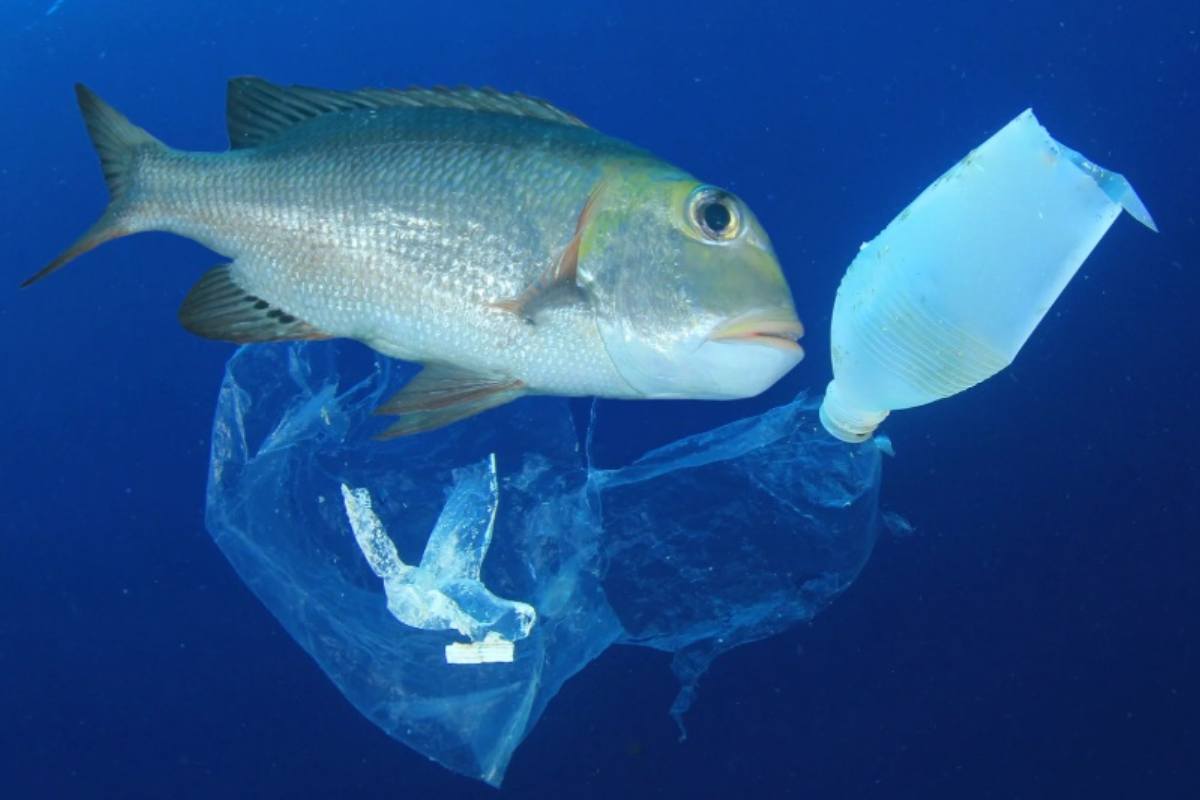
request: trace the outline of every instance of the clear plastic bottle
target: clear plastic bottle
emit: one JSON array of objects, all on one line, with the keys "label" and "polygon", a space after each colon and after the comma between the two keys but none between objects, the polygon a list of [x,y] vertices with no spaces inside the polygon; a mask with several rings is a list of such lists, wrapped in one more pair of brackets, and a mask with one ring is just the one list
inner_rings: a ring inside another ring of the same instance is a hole
[{"label": "clear plastic bottle", "polygon": [[929,186],[873,241],[863,245],[839,286],[832,319],[831,348],[833,375],[819,413],[823,424],[835,437],[852,443],[867,440],[890,411],[922,405],[963,391],[1007,366],[1123,208],[1154,231],[1152,218],[1128,182],[1053,140],[1028,109]]}]

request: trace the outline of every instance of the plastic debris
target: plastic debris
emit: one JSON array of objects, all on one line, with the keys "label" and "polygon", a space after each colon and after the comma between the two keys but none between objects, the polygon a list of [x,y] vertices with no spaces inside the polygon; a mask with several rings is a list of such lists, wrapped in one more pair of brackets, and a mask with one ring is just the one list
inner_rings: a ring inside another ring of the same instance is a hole
[{"label": "plastic debris", "polygon": [[515,750],[562,684],[613,643],[624,642],[672,652],[682,690],[671,711],[679,721],[697,693],[697,682],[715,655],[746,642],[772,635],[814,615],[852,582],[870,554],[877,534],[881,452],[873,445],[850,447],[821,431],[814,404],[806,399],[673,443],[619,470],[591,467],[565,400],[534,397],[429,434],[380,444],[374,408],[413,372],[352,343],[254,345],[237,351],[228,366],[215,422],[207,513],[210,532],[242,578],[360,711],[393,737],[455,771],[498,785]]},{"label": "plastic debris", "polygon": [[[372,570],[383,581],[388,610],[403,624],[422,630],[454,630],[476,643],[488,642],[492,648],[476,648],[495,657],[506,651],[511,662],[512,642],[528,636],[537,616],[533,607],[525,603],[501,599],[490,592],[481,581],[482,564],[491,543],[498,501],[495,457],[493,453],[483,464],[460,470],[418,566],[406,566],[373,510],[369,490],[340,486],[346,513],[357,543]],[[501,641],[508,644],[507,651],[498,646]],[[470,651],[459,648],[455,653]]]},{"label": "plastic debris", "polygon": [[918,406],[954,395],[984,380],[1010,364],[1048,310],[1123,209],[1151,230],[1157,230],[1146,208],[1124,176],[1103,169],[1053,139],[1028,109],[934,182],[869,243],[862,245],[839,287],[832,317],[831,349],[834,380],[828,385],[820,419],[831,434],[850,443],[868,438],[890,411]]}]

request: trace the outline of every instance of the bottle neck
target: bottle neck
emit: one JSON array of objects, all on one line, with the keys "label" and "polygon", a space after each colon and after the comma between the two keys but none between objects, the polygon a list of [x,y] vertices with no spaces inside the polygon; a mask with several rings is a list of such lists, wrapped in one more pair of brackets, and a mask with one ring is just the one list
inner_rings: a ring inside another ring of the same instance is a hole
[{"label": "bottle neck", "polygon": [[837,439],[850,443],[860,443],[870,439],[877,427],[888,416],[889,411],[863,410],[848,402],[835,379],[828,384],[819,412],[819,418],[826,430]]}]

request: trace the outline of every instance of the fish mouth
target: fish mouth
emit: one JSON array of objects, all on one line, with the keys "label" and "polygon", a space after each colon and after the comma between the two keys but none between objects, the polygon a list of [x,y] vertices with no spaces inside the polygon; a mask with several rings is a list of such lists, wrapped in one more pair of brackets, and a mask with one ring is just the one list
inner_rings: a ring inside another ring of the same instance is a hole
[{"label": "fish mouth", "polygon": [[798,342],[805,332],[802,323],[794,317],[787,318],[759,313],[753,313],[734,318],[718,326],[707,338],[712,341],[765,345],[779,349],[798,353],[803,357],[803,350]]}]

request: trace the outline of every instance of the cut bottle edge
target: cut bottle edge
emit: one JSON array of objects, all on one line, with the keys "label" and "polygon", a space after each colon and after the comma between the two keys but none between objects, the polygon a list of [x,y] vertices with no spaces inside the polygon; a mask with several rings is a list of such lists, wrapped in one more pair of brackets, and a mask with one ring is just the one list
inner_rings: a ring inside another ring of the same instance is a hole
[{"label": "cut bottle edge", "polygon": [[1080,152],[1056,140],[1038,119],[1032,108],[1027,108],[1017,119],[1027,116],[1038,128],[1041,133],[1052,146],[1056,148],[1073,164],[1092,179],[1100,190],[1115,204],[1140,223],[1155,233],[1160,231],[1148,209],[1130,182],[1121,174],[1105,168],[1085,156]]}]

